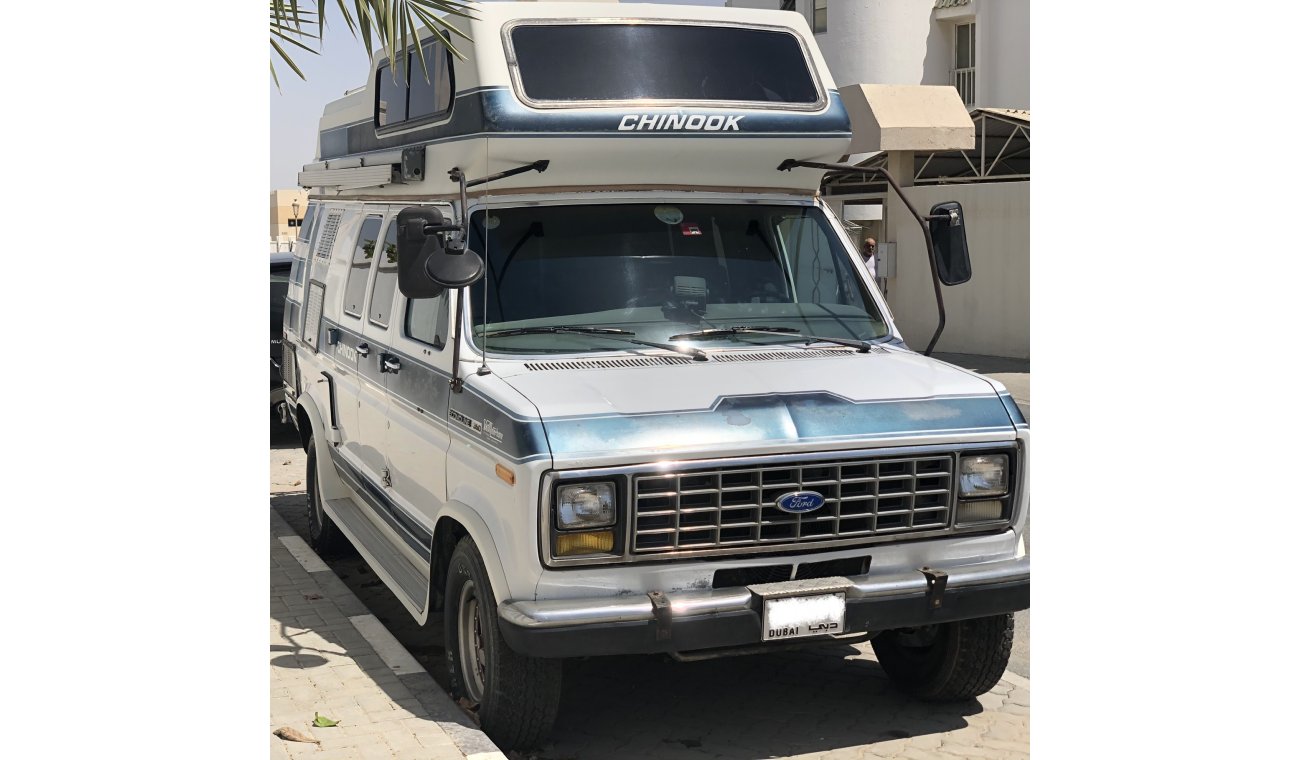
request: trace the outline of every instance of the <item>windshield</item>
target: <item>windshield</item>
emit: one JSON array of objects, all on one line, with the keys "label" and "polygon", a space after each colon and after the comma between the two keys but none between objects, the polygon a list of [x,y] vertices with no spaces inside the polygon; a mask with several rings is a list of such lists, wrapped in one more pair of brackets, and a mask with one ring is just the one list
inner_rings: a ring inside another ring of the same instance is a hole
[{"label": "windshield", "polygon": [[[578,326],[622,329],[644,340],[667,341],[670,336],[712,328],[760,326],[781,328],[809,335],[870,341],[888,335],[886,326],[831,225],[818,208],[792,205],[625,204],[534,207],[478,211],[471,216],[470,248],[484,253],[486,276],[473,286],[470,301],[474,343],[481,347],[484,333],[535,327]],[[488,336],[492,353],[546,353],[620,350],[617,342],[599,336],[565,333],[526,334]],[[703,349],[804,342],[790,335],[740,334],[697,342]]]}]

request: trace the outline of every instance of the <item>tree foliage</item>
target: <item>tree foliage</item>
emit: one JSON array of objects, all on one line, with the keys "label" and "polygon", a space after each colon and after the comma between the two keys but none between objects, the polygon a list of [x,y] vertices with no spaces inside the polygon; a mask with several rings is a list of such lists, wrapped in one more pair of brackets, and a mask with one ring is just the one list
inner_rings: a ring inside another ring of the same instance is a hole
[{"label": "tree foliage", "polygon": [[[405,58],[396,56],[395,52],[410,47],[417,40],[416,29],[423,24],[458,57],[464,57],[451,41],[453,36],[469,39],[467,35],[448,22],[449,17],[472,18],[469,0],[335,0],[336,11],[353,34],[361,39],[369,56],[379,47],[394,61],[393,72],[396,77],[406,65]],[[319,55],[323,28],[327,21],[328,0],[301,3],[297,0],[270,0],[271,75],[279,87],[276,65],[277,58],[301,78],[306,78],[290,54],[295,48]],[[429,74],[421,45],[413,45],[425,77]]]}]

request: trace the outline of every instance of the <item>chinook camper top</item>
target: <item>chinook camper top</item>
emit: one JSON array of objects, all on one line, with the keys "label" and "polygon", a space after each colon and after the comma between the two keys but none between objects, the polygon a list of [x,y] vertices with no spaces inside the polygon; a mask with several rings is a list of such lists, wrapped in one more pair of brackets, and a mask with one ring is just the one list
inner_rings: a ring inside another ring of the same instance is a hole
[{"label": "chinook camper top", "polygon": [[806,168],[777,172],[778,162],[791,156],[810,161],[834,161],[847,153],[852,134],[848,114],[805,20],[798,13],[727,8],[586,2],[523,2],[478,4],[472,20],[452,19],[472,40],[452,39],[465,58],[459,58],[424,28],[419,34],[428,71],[427,79],[412,48],[407,49],[409,77],[394,76],[393,64],[382,51],[373,58],[367,84],[327,105],[321,120],[316,160],[301,171],[298,182],[320,197],[389,198],[454,197],[458,189],[447,173],[456,167],[470,177],[481,177],[545,161],[545,171],[525,172],[493,182],[492,192],[550,192],[586,189],[679,189],[806,193],[818,188],[823,171]]}]

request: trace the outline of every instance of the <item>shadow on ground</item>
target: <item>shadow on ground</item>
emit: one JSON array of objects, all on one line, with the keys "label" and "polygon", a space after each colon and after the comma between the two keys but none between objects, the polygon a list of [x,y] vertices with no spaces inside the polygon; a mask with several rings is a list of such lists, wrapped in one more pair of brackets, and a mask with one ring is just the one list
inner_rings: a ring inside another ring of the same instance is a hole
[{"label": "shadow on ground", "polygon": [[270,424],[270,449],[274,450],[293,449],[301,449],[302,445],[297,430],[292,424],[281,424],[277,416],[273,415]]},{"label": "shadow on ground", "polygon": [[[979,701],[936,706],[907,698],[893,688],[870,654],[869,644],[684,663],[660,656],[605,657],[566,661],[561,709],[551,741],[535,753],[511,755],[538,760],[557,760],[634,757],[679,758],[761,758],[827,751],[922,735],[937,735],[966,727],[966,718],[984,710]],[[445,688],[448,683],[443,662],[441,619],[436,614],[421,628],[356,553],[324,558],[338,576]],[[298,534],[306,536],[305,494],[273,495],[270,503]]]},{"label": "shadow on ground", "polygon": [[[283,674],[299,672],[318,685],[335,686],[343,673],[332,669],[342,655],[359,667],[362,675],[385,693],[390,701],[417,717],[435,721],[468,754],[495,749],[477,730],[477,722],[449,701],[443,692],[423,674],[395,675],[376,653],[358,654],[371,646],[347,618],[372,613],[361,599],[349,593],[335,573],[308,573],[278,541],[277,535],[291,535],[272,521],[272,572],[279,582],[273,586],[270,604],[271,621],[278,629],[270,648],[272,665],[284,670],[272,671],[281,676],[272,680],[272,700],[285,700],[280,713],[288,717],[296,708],[304,711],[299,717],[306,726],[312,715],[295,705],[311,701],[310,710],[328,715],[349,727],[368,720],[360,701],[336,692],[332,697]],[[305,515],[307,500],[305,492],[279,494],[270,499],[276,515]],[[301,524],[291,527],[292,532],[300,533]],[[360,562],[353,553],[350,561]]]}]

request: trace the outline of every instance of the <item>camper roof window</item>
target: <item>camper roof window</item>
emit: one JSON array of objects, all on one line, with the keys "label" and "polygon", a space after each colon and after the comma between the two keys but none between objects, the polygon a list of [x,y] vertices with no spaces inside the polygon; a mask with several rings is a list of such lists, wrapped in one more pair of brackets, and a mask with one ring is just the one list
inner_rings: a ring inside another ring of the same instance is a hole
[{"label": "camper roof window", "polygon": [[536,103],[553,102],[655,100],[784,104],[801,108],[819,107],[823,98],[812,74],[802,43],[793,33],[779,30],[685,24],[580,23],[576,24],[526,23],[516,26],[509,34],[516,61],[517,84],[524,100]]},{"label": "camper roof window", "polygon": [[423,120],[444,115],[450,110],[453,88],[450,54],[443,44],[434,42],[423,45],[427,76],[413,50],[407,52],[407,66],[394,77],[390,63],[386,61],[379,66],[376,73],[378,92],[375,111],[375,123],[377,127],[391,126],[406,121]]}]

